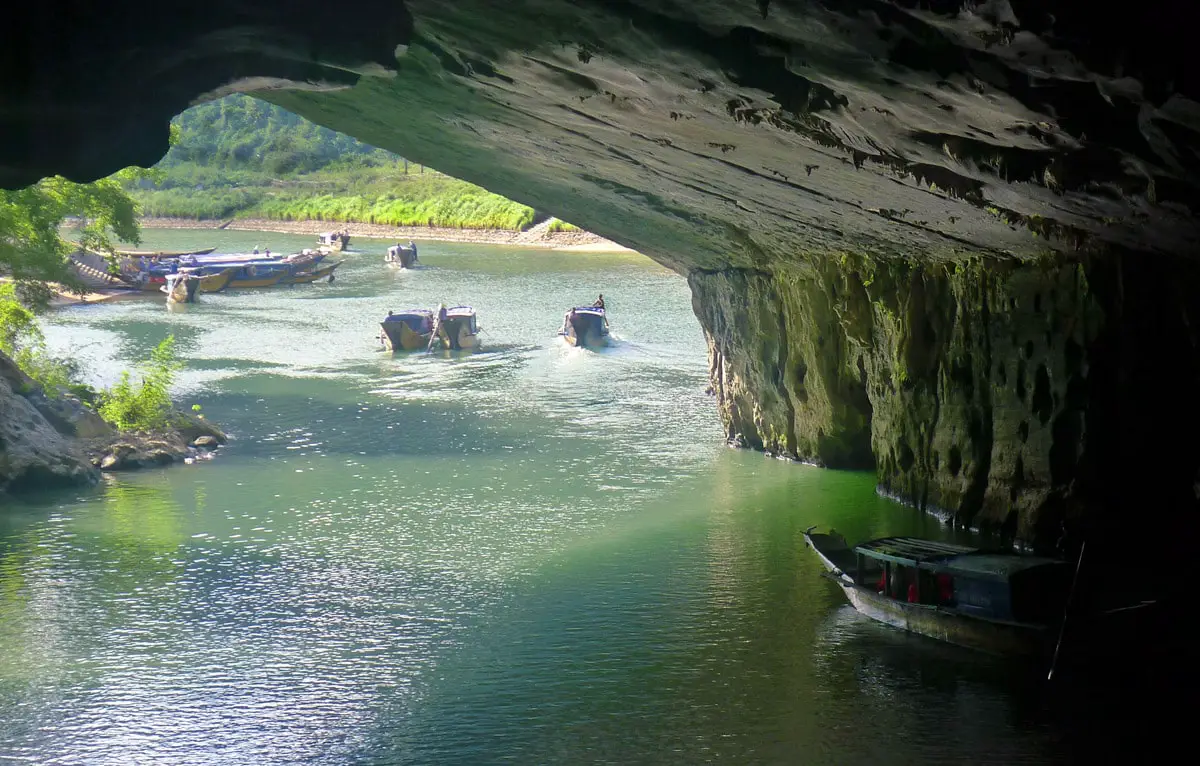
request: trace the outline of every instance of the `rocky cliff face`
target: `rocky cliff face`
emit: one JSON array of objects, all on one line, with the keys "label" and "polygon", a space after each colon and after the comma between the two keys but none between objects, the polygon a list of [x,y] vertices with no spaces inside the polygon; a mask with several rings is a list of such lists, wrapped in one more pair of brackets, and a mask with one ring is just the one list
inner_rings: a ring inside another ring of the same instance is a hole
[{"label": "rocky cliff face", "polygon": [[181,18],[167,4],[122,0],[122,9],[63,25],[53,2],[21,5],[13,27],[52,39],[23,39],[5,70],[4,142],[0,142],[0,181],[12,186],[54,171],[85,178],[162,155],[166,120],[192,99],[230,89],[253,90],[311,119],[518,199],[641,251],[689,276],[711,348],[714,381],[730,433],[751,444],[832,465],[877,466],[883,486],[906,498],[1035,536],[1081,506],[1115,517],[1144,502],[1196,515],[1197,454],[1190,444],[1195,428],[1197,278],[1191,263],[1200,239],[1200,78],[1195,77],[1191,31],[1171,2],[1151,0],[1109,14],[1070,0],[846,0],[631,1],[565,0],[273,3],[212,0]]},{"label": "rocky cliff face", "polygon": [[[0,353],[0,492],[61,487],[95,482],[98,476],[76,439],[76,418],[67,418],[64,408],[41,403],[42,397],[36,386],[4,355]],[[89,435],[93,435],[89,421],[79,425]],[[49,418],[59,421],[57,427]]]},{"label": "rocky cliff face", "polygon": [[[933,264],[914,258],[894,262],[844,255],[774,273],[733,270],[691,273],[695,309],[708,333],[714,386],[729,434],[743,444],[836,468],[876,468],[885,491],[964,522],[997,528],[1027,540],[1052,541],[1064,521],[1119,504],[1122,519],[1137,505],[1162,503],[1157,512],[1188,508],[1196,497],[1200,451],[1189,435],[1200,423],[1194,395],[1200,380],[1195,347],[1200,317],[1194,291],[1198,274],[1193,263],[1051,257],[1032,264],[971,259]],[[1181,438],[1163,441],[1173,431]]]}]

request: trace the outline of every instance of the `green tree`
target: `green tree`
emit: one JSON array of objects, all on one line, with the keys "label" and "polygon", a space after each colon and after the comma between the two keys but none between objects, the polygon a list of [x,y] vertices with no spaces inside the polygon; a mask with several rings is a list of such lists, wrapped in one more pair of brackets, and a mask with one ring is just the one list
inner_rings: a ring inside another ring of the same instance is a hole
[{"label": "green tree", "polygon": [[[141,242],[134,201],[123,187],[147,171],[128,169],[115,175],[92,183],[78,184],[56,176],[17,191],[0,190],[0,275],[10,278],[16,285],[19,296],[28,304],[43,306],[51,294],[45,283],[56,282],[77,289],[81,287],[69,268],[68,256],[80,245],[94,249],[112,251],[112,239],[134,243]],[[73,243],[63,237],[64,222],[71,222]]]}]

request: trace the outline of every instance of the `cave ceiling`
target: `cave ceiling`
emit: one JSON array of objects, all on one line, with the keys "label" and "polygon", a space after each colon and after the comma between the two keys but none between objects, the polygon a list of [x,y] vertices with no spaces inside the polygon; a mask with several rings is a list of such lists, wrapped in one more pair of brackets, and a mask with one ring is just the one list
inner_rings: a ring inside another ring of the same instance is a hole
[{"label": "cave ceiling", "polygon": [[122,0],[103,4],[48,2],[18,10],[16,44],[5,51],[0,182],[11,189],[53,172],[86,181],[131,164],[152,165],[166,149],[168,119],[191,103],[235,90],[254,92],[330,127],[484,186],[642,250],[678,269],[769,268],[797,255],[844,252],[931,257],[969,253],[1010,257],[1115,249],[1190,256],[1200,234],[1194,222],[1200,154],[1200,88],[1180,3],[1144,2],[1110,14],[1082,2],[896,0],[684,2],[525,1],[270,3],[225,0],[189,5]]}]

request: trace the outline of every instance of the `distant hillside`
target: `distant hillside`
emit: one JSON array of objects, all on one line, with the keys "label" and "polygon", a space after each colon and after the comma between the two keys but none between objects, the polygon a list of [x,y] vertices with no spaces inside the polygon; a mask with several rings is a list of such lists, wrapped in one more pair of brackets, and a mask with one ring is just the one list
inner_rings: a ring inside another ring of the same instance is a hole
[{"label": "distant hillside", "polygon": [[351,137],[317,125],[272,104],[244,95],[233,95],[188,109],[172,121],[180,128],[179,139],[159,165],[165,168],[188,164],[235,170],[261,170],[277,176],[316,171],[336,162],[351,159],[367,165],[390,165],[401,159],[392,153],[366,145]]},{"label": "distant hillside", "polygon": [[359,222],[406,226],[522,230],[537,219],[532,209],[468,183],[406,162],[395,154],[363,144],[353,138],[319,126],[281,108],[244,95],[235,95],[191,108],[175,118],[178,140],[156,167],[160,172],[158,182],[141,181],[130,190],[146,216],[207,220],[245,218],[303,221]]}]

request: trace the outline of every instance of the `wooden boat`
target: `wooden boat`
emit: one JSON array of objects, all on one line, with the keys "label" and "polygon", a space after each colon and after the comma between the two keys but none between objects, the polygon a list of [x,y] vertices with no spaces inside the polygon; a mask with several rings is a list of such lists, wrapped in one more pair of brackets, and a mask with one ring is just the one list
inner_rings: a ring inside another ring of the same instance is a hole
[{"label": "wooden boat", "polygon": [[435,320],[432,343],[440,341],[444,349],[457,350],[478,348],[481,343],[479,336],[480,331],[475,310],[468,306],[457,306],[447,309],[442,305]]},{"label": "wooden boat", "polygon": [[380,341],[391,351],[411,351],[428,349],[433,331],[434,312],[426,309],[413,309],[394,313],[390,312],[381,325]]},{"label": "wooden boat", "polygon": [[320,247],[326,247],[333,251],[338,252],[347,249],[350,241],[350,234],[344,232],[326,232],[318,235],[318,243]]},{"label": "wooden boat", "polygon": [[1070,582],[1070,567],[1064,562],[1049,558],[984,550],[916,538],[894,537],[873,540],[851,548],[841,535],[813,533],[811,528],[804,533],[805,543],[815,551],[826,570],[826,576],[840,586],[853,607],[868,617],[911,632],[994,654],[1049,657]]},{"label": "wooden boat", "polygon": [[148,292],[158,292],[166,285],[166,275],[143,272],[130,281],[130,285],[133,289]]},{"label": "wooden boat", "polygon": [[606,345],[609,337],[609,328],[604,307],[594,306],[574,307],[565,314],[563,326],[559,333],[569,345],[578,346],[597,347]]},{"label": "wooden boat", "polygon": [[335,277],[334,272],[344,261],[340,261],[317,268],[299,272],[290,276],[284,277],[279,284],[308,284],[327,277],[331,283]]},{"label": "wooden boat", "polygon": [[225,268],[219,272],[212,274],[201,274],[199,292],[206,293],[219,292],[227,288],[231,284],[236,273],[236,269],[232,268]]},{"label": "wooden boat", "polygon": [[398,264],[401,268],[406,269],[411,268],[417,261],[417,251],[415,246],[405,246],[397,244],[389,247],[385,256],[385,262],[388,263]]},{"label": "wooden boat", "polygon": [[[181,257],[188,255],[206,255],[214,252],[216,248],[213,247],[193,250],[167,251],[122,250],[124,249],[114,250],[114,254],[121,257],[155,259]],[[99,251],[92,251],[88,251],[104,256],[105,254]]]},{"label": "wooden boat", "polygon": [[274,286],[287,276],[288,272],[284,269],[265,271],[250,271],[255,268],[251,266],[243,269],[236,269],[233,277],[228,286],[232,288],[260,288]]}]

